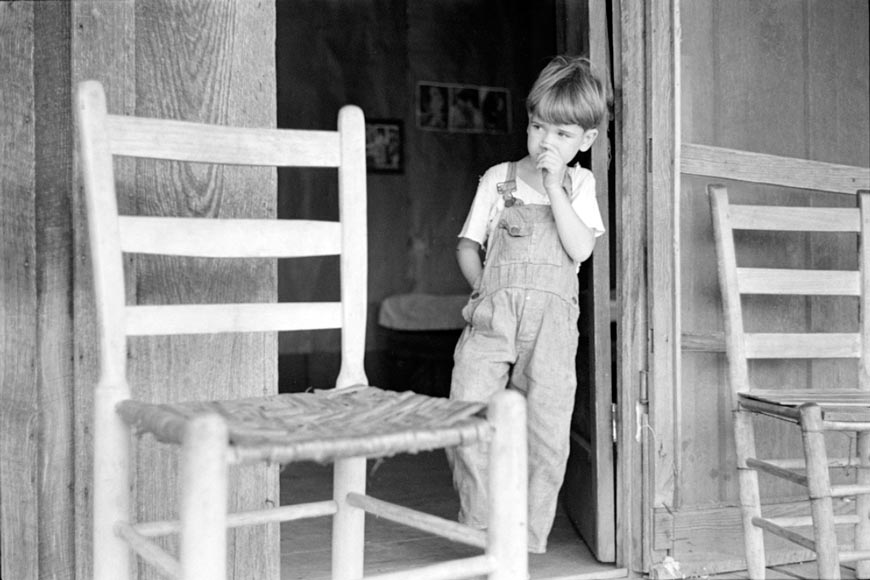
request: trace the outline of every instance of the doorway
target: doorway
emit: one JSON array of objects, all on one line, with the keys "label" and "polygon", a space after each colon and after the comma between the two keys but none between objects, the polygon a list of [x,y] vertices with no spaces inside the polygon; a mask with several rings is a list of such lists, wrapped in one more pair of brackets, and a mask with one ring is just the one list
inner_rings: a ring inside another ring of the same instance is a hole
[{"label": "doorway", "polygon": [[[280,127],[319,128],[334,126],[337,109],[348,102],[362,106],[367,118],[402,129],[402,162],[400,171],[372,172],[368,175],[370,240],[369,321],[367,369],[371,383],[389,387],[390,338],[377,325],[379,304],[389,296],[402,293],[463,294],[468,290],[455,263],[454,247],[480,174],[490,165],[525,154],[525,95],[543,65],[556,53],[567,52],[602,58],[609,54],[608,12],[596,12],[600,3],[518,0],[453,0],[435,3],[383,0],[343,3],[320,0],[277,1],[278,122]],[[577,399],[571,464],[564,489],[568,530],[590,559],[611,563],[616,559],[612,404],[614,375],[611,369],[611,241],[599,241],[594,258],[580,269],[584,288],[578,366],[581,396]],[[484,87],[509,96],[508,130],[487,132],[437,130],[419,125],[417,94],[420,85],[439,87]],[[338,365],[338,333],[300,334],[281,338],[279,379],[290,370],[303,381],[283,388],[328,387]],[[336,217],[335,202],[324,202],[333,187],[330,175],[305,176],[289,171],[279,173],[279,215],[313,219]],[[290,299],[320,299],[334,265],[327,258],[287,273],[279,265],[279,297]],[[612,179],[607,142],[603,138],[583,164],[593,169],[600,188]],[[601,207],[611,217],[610,236],[615,234],[609,198],[612,187],[605,187]],[[590,17],[602,19],[593,33]]]}]

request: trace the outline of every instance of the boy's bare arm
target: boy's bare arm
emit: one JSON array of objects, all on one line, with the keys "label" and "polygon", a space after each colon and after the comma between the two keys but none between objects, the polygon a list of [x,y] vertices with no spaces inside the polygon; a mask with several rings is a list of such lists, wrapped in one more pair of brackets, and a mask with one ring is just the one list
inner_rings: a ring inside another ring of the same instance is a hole
[{"label": "boy's bare arm", "polygon": [[483,270],[483,265],[480,256],[480,244],[470,239],[462,237],[459,241],[457,247],[457,261],[461,271],[471,287],[474,287]]},{"label": "boy's bare arm", "polygon": [[579,217],[572,207],[568,194],[561,185],[547,189],[558,233],[564,249],[573,260],[578,263],[582,262],[589,258],[595,246],[596,241],[594,233]]}]

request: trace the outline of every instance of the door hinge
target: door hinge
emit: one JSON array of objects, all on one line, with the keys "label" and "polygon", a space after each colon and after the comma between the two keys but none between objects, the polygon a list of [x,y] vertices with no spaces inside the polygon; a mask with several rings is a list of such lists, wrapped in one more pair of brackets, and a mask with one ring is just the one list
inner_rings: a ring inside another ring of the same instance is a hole
[{"label": "door hinge", "polygon": [[648,383],[648,370],[639,370],[639,400],[642,405],[647,405],[649,400]]},{"label": "door hinge", "polygon": [[611,403],[611,412],[612,434],[612,441],[615,445],[618,441],[617,418],[618,409],[618,405],[615,403]]},{"label": "door hinge", "polygon": [[652,168],[653,154],[653,140],[650,136],[648,139],[646,154],[646,173],[651,174],[653,170]]}]

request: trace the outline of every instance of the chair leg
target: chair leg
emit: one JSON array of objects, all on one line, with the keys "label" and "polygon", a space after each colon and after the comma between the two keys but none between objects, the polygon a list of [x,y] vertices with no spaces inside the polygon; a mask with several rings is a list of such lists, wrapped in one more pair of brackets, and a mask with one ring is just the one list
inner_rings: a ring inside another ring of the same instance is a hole
[{"label": "chair leg", "polygon": [[527,464],[527,433],[525,428],[517,428],[526,425],[525,400],[517,391],[505,391],[495,397],[488,413],[495,429],[489,455],[489,513],[487,551],[496,564],[496,568],[489,576],[490,580],[524,580],[528,578],[527,526],[528,508],[527,489],[528,485]]},{"label": "chair leg", "polygon": [[[870,550],[870,495],[858,495],[856,503],[856,512],[858,516],[858,523],[855,529],[855,550]],[[870,485],[870,432],[862,431],[857,433],[857,449],[859,461],[859,467],[857,481],[859,485]],[[856,577],[863,580],[870,578],[870,561],[859,561],[856,570]]]},{"label": "chair leg", "polygon": [[215,580],[225,580],[227,572],[227,531],[228,467],[227,459],[228,433],[226,422],[217,415],[207,415],[195,418],[189,423],[182,449],[181,463],[182,493],[180,514],[182,523],[180,557],[183,580],[192,580],[196,578],[207,578]]},{"label": "chair leg", "polygon": [[95,393],[95,417],[113,417],[110,421],[96,420],[94,427],[93,556],[93,580],[129,580],[133,578],[131,551],[126,542],[115,533],[114,528],[117,521],[130,521],[130,430],[114,410],[118,398],[113,391],[98,387]]},{"label": "chair leg", "polygon": [[829,469],[825,444],[821,410],[816,404],[805,404],[800,407],[801,417],[801,427],[807,471],[808,484],[819,577],[834,580],[840,580],[840,572],[838,548],[834,522]]},{"label": "chair leg", "polygon": [[749,577],[755,580],[764,580],[766,572],[765,552],[763,530],[753,524],[753,518],[761,517],[761,508],[758,475],[756,471],[746,466],[746,459],[757,456],[751,413],[739,410],[734,415],[735,438],[736,444],[740,506],[744,537],[744,548]]},{"label": "chair leg", "polygon": [[365,515],[364,510],[349,505],[346,499],[349,492],[366,493],[366,458],[338,459],[334,465],[334,499],[337,505],[337,511],[333,518],[332,555],[332,580],[355,580],[362,577],[364,568],[364,537]]}]

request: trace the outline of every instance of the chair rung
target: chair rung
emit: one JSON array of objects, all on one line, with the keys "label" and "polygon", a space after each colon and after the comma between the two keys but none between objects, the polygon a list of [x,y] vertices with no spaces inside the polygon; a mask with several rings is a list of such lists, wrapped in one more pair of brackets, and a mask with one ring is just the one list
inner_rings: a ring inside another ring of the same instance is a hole
[{"label": "chair rung", "polygon": [[863,550],[859,551],[849,550],[844,550],[839,552],[838,556],[839,556],[840,563],[844,563],[857,562],[866,560],[870,560],[870,550]]},{"label": "chair rung", "polygon": [[117,522],[115,526],[116,534],[127,542],[131,549],[165,575],[170,578],[181,578],[181,565],[179,561],[154,542],[139,533],[128,522]]},{"label": "chair rung", "polygon": [[[862,421],[848,421],[826,420],[823,423],[825,430],[832,431],[848,431],[853,432],[866,431],[870,431],[870,422]],[[840,411],[839,414],[844,414],[849,411]]]},{"label": "chair rung", "polygon": [[371,576],[366,576],[366,580],[406,580],[412,576],[415,580],[454,580],[486,576],[493,571],[494,567],[493,559],[488,554],[474,557],[455,560],[414,569],[412,573],[406,570]]},{"label": "chair rung", "polygon": [[866,495],[870,494],[870,485],[836,485],[831,487],[831,497],[846,497],[860,495]]},{"label": "chair rung", "polygon": [[772,475],[785,479],[799,485],[808,486],[808,479],[806,476],[789,469],[784,468],[771,462],[754,458],[749,458],[745,461],[749,468],[765,472]]},{"label": "chair rung", "polygon": [[816,551],[815,542],[810,538],[779,525],[768,519],[760,517],[751,518],[754,525],[799,545],[814,552]]},{"label": "chair rung", "polygon": [[[787,459],[763,459],[768,463],[784,469],[798,469],[802,470],[806,469],[806,461],[802,458],[789,458]],[[857,457],[846,457],[842,458],[828,458],[828,468],[854,468],[856,469],[861,467],[857,462]]]},{"label": "chair rung", "polygon": [[[764,518],[773,524],[783,528],[800,527],[812,527],[812,518],[809,514],[805,516],[779,517]],[[859,522],[857,514],[839,514],[834,516],[834,523],[837,525],[853,525]]]},{"label": "chair rung", "polygon": [[478,530],[459,523],[380,500],[369,496],[356,493],[348,493],[347,500],[349,504],[377,516],[458,542],[485,549],[487,544],[486,533],[482,530]]},{"label": "chair rung", "polygon": [[[337,512],[336,503],[332,500],[285,506],[270,509],[231,513],[227,517],[227,526],[231,528],[249,525],[287,521],[333,515]],[[181,529],[181,522],[177,520],[157,521],[136,523],[132,526],[133,530],[145,537],[157,537],[174,533],[179,533]]]}]

